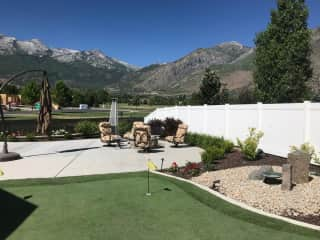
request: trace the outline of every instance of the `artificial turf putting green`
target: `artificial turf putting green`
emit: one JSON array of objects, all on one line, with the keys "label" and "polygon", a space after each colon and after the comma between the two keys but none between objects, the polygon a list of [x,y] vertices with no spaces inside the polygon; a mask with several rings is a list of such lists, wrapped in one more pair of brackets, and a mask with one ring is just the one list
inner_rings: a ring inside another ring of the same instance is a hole
[{"label": "artificial turf putting green", "polygon": [[[2,236],[9,235],[8,239],[42,240],[47,239],[110,239],[118,240],[127,239],[134,240],[167,239],[182,240],[209,239],[244,240],[253,239],[264,240],[277,239],[285,240],[320,239],[320,233],[298,227],[279,221],[248,212],[225,202],[189,184],[160,176],[152,175],[151,180],[152,197],[146,197],[146,173],[134,173],[130,174],[120,174],[64,178],[49,180],[31,180],[0,182],[1,190],[11,196],[19,197],[17,201],[8,200],[5,204],[0,199],[0,229]],[[32,204],[34,208],[24,222],[14,230],[7,225],[22,211],[24,204]]]}]

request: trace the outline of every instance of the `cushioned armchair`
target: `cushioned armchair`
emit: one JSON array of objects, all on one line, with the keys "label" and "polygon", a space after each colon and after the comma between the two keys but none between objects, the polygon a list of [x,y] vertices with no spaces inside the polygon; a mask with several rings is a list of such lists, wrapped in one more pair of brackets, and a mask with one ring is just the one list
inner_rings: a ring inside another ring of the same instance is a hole
[{"label": "cushioned armchair", "polygon": [[139,127],[139,126],[143,126],[144,124],[145,123],[140,121],[137,121],[133,122],[133,125],[131,131],[124,134],[123,138],[130,140],[134,140],[134,135],[135,129]]},{"label": "cushioned armchair", "polygon": [[100,138],[101,142],[106,143],[109,145],[114,142],[118,142],[116,143],[120,144],[120,136],[112,134],[112,130],[111,126],[109,122],[101,122],[100,124],[99,122]]},{"label": "cushioned armchair", "polygon": [[172,143],[176,145],[177,146],[178,144],[182,144],[184,143],[184,139],[187,133],[188,127],[186,124],[179,124],[177,131],[175,136],[167,136],[166,139],[167,141]]},{"label": "cushioned armchair", "polygon": [[150,149],[151,145],[151,129],[149,125],[140,125],[134,129],[134,142],[136,147],[139,147],[143,149],[143,150],[147,150]]}]

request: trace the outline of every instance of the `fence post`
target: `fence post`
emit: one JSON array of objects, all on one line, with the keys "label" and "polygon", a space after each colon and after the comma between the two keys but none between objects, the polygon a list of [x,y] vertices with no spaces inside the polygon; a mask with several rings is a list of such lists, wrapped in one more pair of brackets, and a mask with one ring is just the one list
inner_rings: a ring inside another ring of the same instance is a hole
[{"label": "fence post", "polygon": [[257,104],[258,118],[257,130],[260,131],[262,130],[262,121],[263,115],[262,117],[263,111],[263,104],[262,102],[258,102]]},{"label": "fence post", "polygon": [[229,118],[230,108],[230,104],[225,104],[225,129],[224,136],[225,138],[229,138],[229,123],[230,125],[229,121],[230,123]]},{"label": "fence post", "polygon": [[202,132],[206,134],[207,134],[207,124],[208,120],[207,117],[208,119],[207,115],[208,117],[207,110],[207,104],[204,104],[203,107],[203,127]]},{"label": "fence post", "polygon": [[310,101],[304,101],[304,109],[305,121],[304,138],[304,142],[309,142],[310,140],[310,109],[311,105]]},{"label": "fence post", "polygon": [[177,105],[175,106],[174,117],[176,119],[178,119],[178,106]]},{"label": "fence post", "polygon": [[187,124],[189,127],[190,129],[191,115],[191,107],[189,104],[187,107]]}]

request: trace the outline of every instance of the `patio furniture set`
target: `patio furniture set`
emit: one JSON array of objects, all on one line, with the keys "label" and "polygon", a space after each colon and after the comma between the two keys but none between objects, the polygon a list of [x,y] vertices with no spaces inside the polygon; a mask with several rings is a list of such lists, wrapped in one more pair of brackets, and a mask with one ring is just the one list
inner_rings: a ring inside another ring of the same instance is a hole
[{"label": "patio furniture set", "polygon": [[[158,141],[161,137],[158,135],[151,135],[151,127],[143,122],[134,122],[131,131],[123,135],[123,138],[119,135],[113,133],[111,125],[109,122],[101,122],[99,125],[100,134],[100,138],[102,143],[106,143],[108,145],[115,143],[120,147],[122,141],[133,142],[134,147],[140,148],[144,151],[149,151],[150,149],[159,147]],[[178,128],[174,136],[168,136],[165,138],[168,142],[172,143],[176,146],[184,143],[184,138],[187,133],[188,127],[186,124],[179,124]]]}]

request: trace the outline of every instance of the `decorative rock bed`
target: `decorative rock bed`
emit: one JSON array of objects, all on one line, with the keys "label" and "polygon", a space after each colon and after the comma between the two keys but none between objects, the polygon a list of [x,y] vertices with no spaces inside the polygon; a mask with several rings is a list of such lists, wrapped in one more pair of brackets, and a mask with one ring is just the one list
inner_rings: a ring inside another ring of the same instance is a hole
[{"label": "decorative rock bed", "polygon": [[[281,185],[270,185],[258,180],[249,180],[248,175],[255,170],[259,169],[262,166],[244,166],[234,168],[226,169],[204,173],[197,177],[193,177],[192,181],[196,182],[205,186],[212,187],[214,181],[219,181],[219,186],[218,191],[223,194],[229,197],[254,207],[271,213],[288,217],[317,225],[320,225],[320,176],[312,176],[310,182],[305,184],[300,184],[296,186],[290,191],[281,191]],[[274,171],[281,172],[281,167],[277,166],[273,166]]]}]

